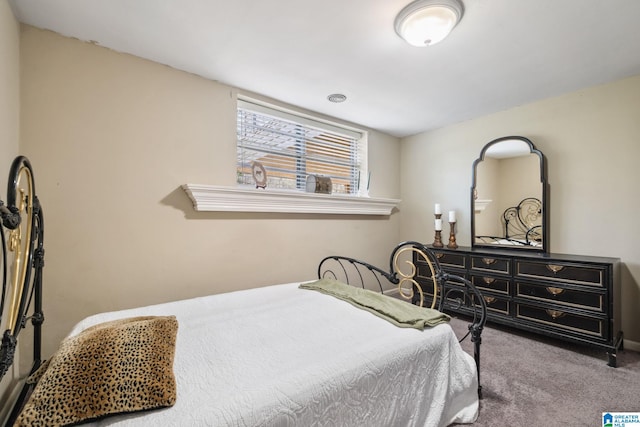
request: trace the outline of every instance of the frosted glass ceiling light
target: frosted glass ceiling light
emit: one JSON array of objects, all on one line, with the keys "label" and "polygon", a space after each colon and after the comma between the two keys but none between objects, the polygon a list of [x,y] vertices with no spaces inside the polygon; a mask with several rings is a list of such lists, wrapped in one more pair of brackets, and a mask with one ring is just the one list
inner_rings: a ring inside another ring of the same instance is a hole
[{"label": "frosted glass ceiling light", "polygon": [[416,0],[401,10],[395,20],[395,29],[398,35],[411,45],[420,47],[433,45],[443,40],[459,22],[463,14],[463,4],[458,0]]}]

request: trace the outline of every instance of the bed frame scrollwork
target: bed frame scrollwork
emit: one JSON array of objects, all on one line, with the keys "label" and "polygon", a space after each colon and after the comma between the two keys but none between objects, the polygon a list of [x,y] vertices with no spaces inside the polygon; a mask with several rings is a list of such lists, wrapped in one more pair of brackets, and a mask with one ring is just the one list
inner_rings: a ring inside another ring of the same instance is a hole
[{"label": "bed frame scrollwork", "polygon": [[[414,304],[422,306],[426,304],[443,312],[453,308],[457,310],[464,305],[471,322],[468,326],[468,332],[458,341],[463,342],[468,336],[474,346],[473,350],[478,376],[478,396],[482,398],[482,388],[480,384],[480,355],[481,335],[486,321],[487,313],[486,302],[479,290],[465,278],[447,273],[442,270],[435,254],[423,244],[415,241],[409,241],[398,244],[391,252],[388,271],[357,259],[341,256],[328,256],[321,261],[318,268],[318,278],[332,278],[341,282],[387,294],[395,287],[400,297]],[[423,289],[425,281],[432,284],[433,289]],[[417,282],[418,276],[428,279]],[[396,285],[391,288],[389,284]]]},{"label": "bed frame scrollwork", "polygon": [[[0,199],[0,237],[2,241],[2,270],[3,277],[2,294],[0,298],[0,323],[2,334],[2,340],[0,350],[0,379],[6,374],[14,362],[19,335],[30,319],[33,326],[33,362],[31,373],[41,365],[41,327],[44,320],[42,305],[42,272],[44,265],[44,249],[43,245],[44,231],[43,212],[36,194],[34,177],[31,164],[25,156],[17,156],[13,162],[10,169],[6,203]],[[29,391],[25,386],[19,399],[24,401],[24,395]]]},{"label": "bed frame scrollwork", "polygon": [[476,239],[483,243],[493,243],[510,244],[518,246],[539,246],[543,240],[542,231],[542,202],[536,198],[531,197],[521,200],[517,205],[506,208],[501,217],[504,232],[504,236],[477,236]]}]

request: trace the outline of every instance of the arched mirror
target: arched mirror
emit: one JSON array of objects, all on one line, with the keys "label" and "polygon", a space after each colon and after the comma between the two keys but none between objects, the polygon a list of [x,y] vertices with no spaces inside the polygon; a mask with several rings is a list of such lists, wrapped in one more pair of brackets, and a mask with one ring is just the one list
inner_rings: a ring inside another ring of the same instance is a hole
[{"label": "arched mirror", "polygon": [[548,252],[548,211],[546,165],[544,156],[529,139],[519,136],[510,136],[496,139],[486,144],[473,164],[471,196],[471,227],[473,247],[502,248]]}]

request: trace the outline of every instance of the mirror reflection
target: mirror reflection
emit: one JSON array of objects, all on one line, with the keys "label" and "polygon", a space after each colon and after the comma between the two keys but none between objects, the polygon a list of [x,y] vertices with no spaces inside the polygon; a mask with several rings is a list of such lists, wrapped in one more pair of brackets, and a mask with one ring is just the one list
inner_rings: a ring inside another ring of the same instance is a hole
[{"label": "mirror reflection", "polygon": [[522,249],[546,251],[545,191],[546,181],[543,156],[526,137],[505,137],[490,142],[483,149],[480,156],[474,163],[472,194],[472,246],[505,247],[512,249]]}]

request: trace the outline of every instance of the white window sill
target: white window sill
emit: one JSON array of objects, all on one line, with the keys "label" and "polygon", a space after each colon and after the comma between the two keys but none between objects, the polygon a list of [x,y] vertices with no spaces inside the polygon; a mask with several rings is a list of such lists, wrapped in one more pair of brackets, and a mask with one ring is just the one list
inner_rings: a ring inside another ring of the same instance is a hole
[{"label": "white window sill", "polygon": [[193,184],[183,184],[182,188],[190,198],[196,211],[204,211],[290,213],[340,214],[369,215],[390,215],[393,209],[401,202],[395,199],[389,199],[308,193],[294,191],[276,190],[260,190],[244,187],[228,187]]}]

